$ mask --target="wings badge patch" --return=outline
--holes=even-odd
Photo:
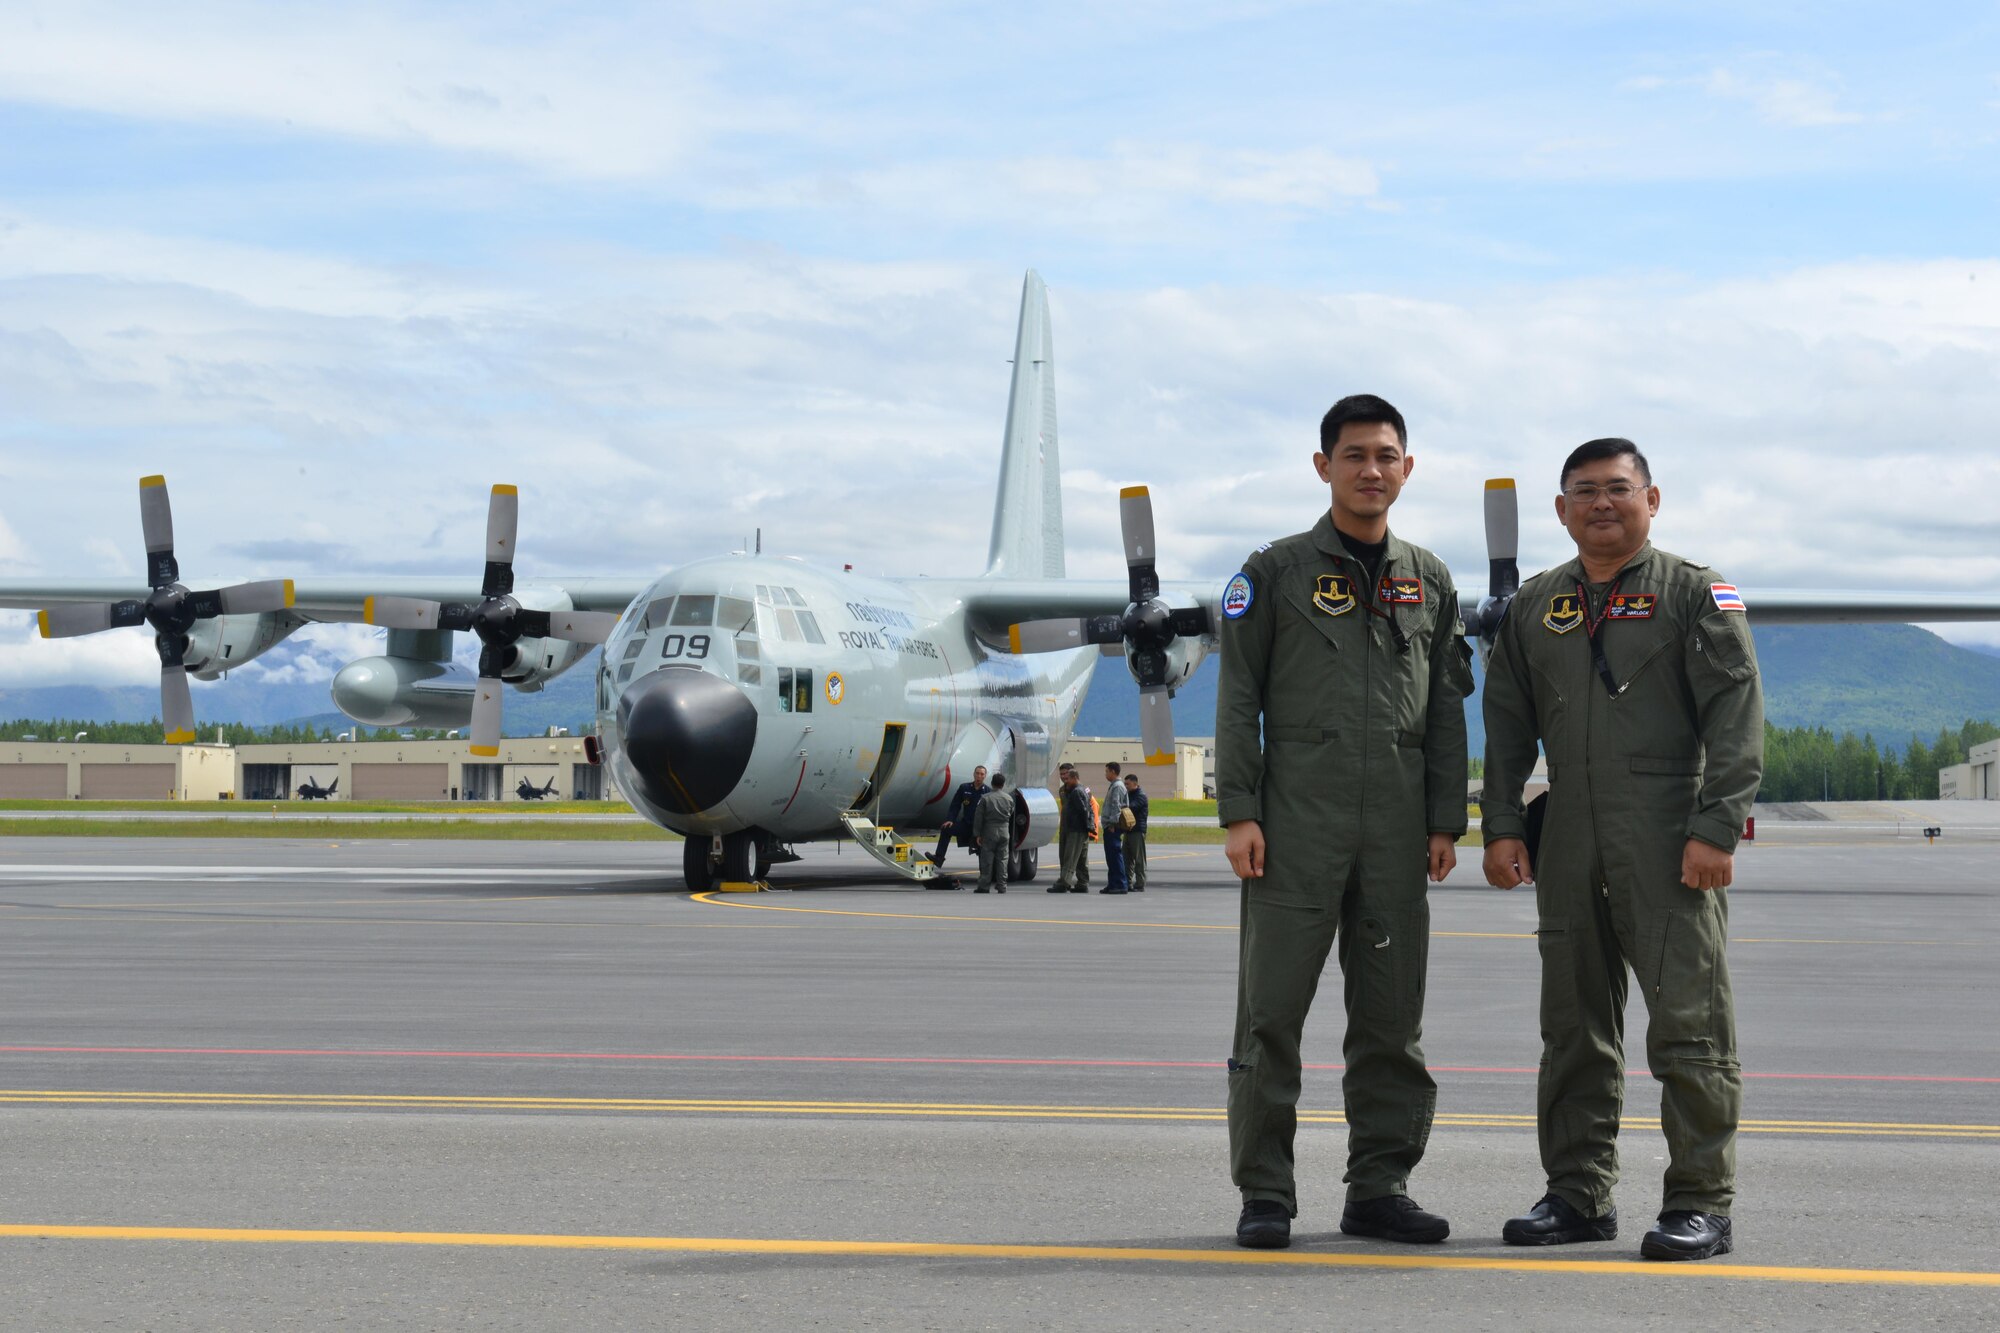
[[[1316,590],[1312,599],[1314,606],[1327,615],[1336,616],[1352,611],[1357,604],[1352,580],[1347,575],[1318,575]]]
[[[1387,576],[1380,578],[1378,599],[1384,603],[1403,604],[1421,604],[1424,600],[1424,591],[1421,577],[1398,577]]]
[[[1564,634],[1583,624],[1584,616],[1578,595],[1574,592],[1556,593],[1552,596],[1549,609],[1541,621],[1545,627],[1556,634]]]
[[[1617,620],[1649,619],[1653,616],[1657,600],[1656,594],[1619,594],[1612,597],[1606,609],[1606,618]]]
[[[1232,620],[1241,618],[1250,608],[1254,599],[1254,587],[1244,572],[1238,572],[1226,583],[1221,600],[1221,609],[1224,617]]]

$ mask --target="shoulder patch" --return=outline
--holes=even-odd
[[[1222,594],[1221,603],[1222,614],[1229,619],[1240,619],[1250,608],[1254,600],[1254,587],[1246,573],[1240,571],[1229,579]]]
[[[1565,634],[1584,623],[1584,613],[1577,594],[1573,592],[1562,592],[1552,596],[1548,611],[1541,621],[1547,629],[1556,634]]]
[[[1746,606],[1737,589],[1732,585],[1724,583],[1711,583],[1710,593],[1716,607],[1722,611],[1746,612]]]

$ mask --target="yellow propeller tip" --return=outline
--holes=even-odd
[[[141,489],[164,487],[166,483],[165,475],[151,475],[140,478],[140,485]]]
[[[295,605],[296,597],[295,582],[287,578],[284,582],[284,607],[289,610]]]
[[[364,600],[362,611],[363,622],[370,625],[375,624],[375,610],[376,598],[368,595]]]
[[[40,634],[45,639],[51,637],[50,630],[49,613],[45,610],[37,611],[37,617]]]
[[[165,736],[165,742],[169,744],[184,744],[193,742],[195,738],[194,731],[169,731]]]
[[[1175,762],[1174,756],[1166,752],[1155,752],[1147,754],[1144,762],[1147,766],[1158,767],[1171,767]]]
[[[518,486],[510,484],[495,484],[492,488],[493,495],[518,495]]]
[[[472,745],[468,748],[473,755],[485,757],[493,757],[498,755],[499,751],[498,746],[488,746]]]
[[[1485,483],[1485,489],[1489,490],[1506,489],[1515,489],[1516,485],[1515,480],[1511,478],[1490,478]]]
[[[1124,487],[1120,492],[1120,498],[1129,498],[1149,496],[1149,488],[1143,485]]]
[[[1022,653],[1020,628],[1018,624],[1009,626],[1008,637],[1010,652],[1017,655]]]

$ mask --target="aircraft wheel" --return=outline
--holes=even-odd
[[[748,830],[723,835],[720,840],[721,848],[720,879],[726,883],[739,883],[751,880],[755,848],[755,834]]]
[[[755,846],[753,878],[760,881],[767,879],[773,863],[771,846],[767,841],[759,839]]]
[[[715,866],[713,860],[713,838],[706,835],[688,835],[683,842],[683,862],[684,876],[688,889],[692,892],[708,892],[716,886]]]
[[[1017,882],[1031,882],[1036,878],[1038,871],[1038,849],[1028,849],[1015,854],[1014,863],[1010,870],[1010,879]]]

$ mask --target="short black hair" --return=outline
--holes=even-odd
[[[1370,394],[1358,394],[1345,397],[1336,402],[1323,417],[1320,428],[1321,453],[1330,456],[1338,440],[1342,427],[1347,424],[1388,424],[1394,428],[1400,444],[1407,450],[1408,438],[1405,420],[1397,409],[1383,398]]]
[[[996,790],[1004,788],[1006,781],[1005,775],[1000,773],[995,773],[990,776],[990,786]]]
[[[1117,761],[1108,761],[1104,766],[1111,774],[1115,776],[1122,773],[1122,767]]]
[[[1135,784],[1139,781],[1139,777],[1137,773],[1133,773],[1124,775],[1124,782]]]
[[[1568,479],[1572,472],[1587,464],[1625,456],[1631,457],[1645,484],[1652,485],[1652,478],[1648,461],[1634,442],[1623,437],[1603,437],[1585,442],[1573,450],[1563,464],[1559,487],[1566,488]]]

